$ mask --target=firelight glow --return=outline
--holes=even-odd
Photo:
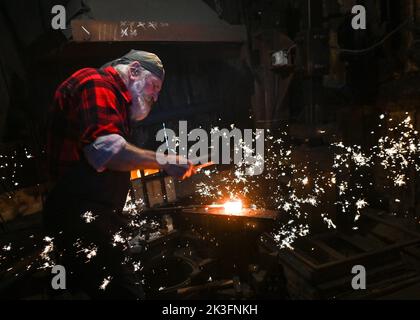
[[[225,202],[224,207],[225,212],[231,214],[240,214],[242,211],[243,206],[241,200],[236,200],[232,201],[229,201]]]

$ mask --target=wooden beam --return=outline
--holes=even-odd
[[[77,42],[118,42],[123,41],[170,42],[221,42],[240,43],[245,42],[246,38],[245,26],[235,26],[229,25],[225,26],[197,25],[149,21],[125,21],[117,22],[89,20],[71,20],[73,40]]]

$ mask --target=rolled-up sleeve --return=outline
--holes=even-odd
[[[83,150],[86,158],[88,162],[95,170],[99,172],[103,172],[106,168],[106,164],[118,153],[124,148],[127,142],[121,135],[115,134],[110,134],[108,135],[100,136],[92,143],[85,146]]]

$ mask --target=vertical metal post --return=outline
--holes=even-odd
[[[141,180],[143,192],[143,194],[145,205],[148,208],[150,208],[150,203],[148,194],[147,190],[147,186],[146,182],[144,178],[145,177],[144,170],[140,170],[141,174]]]
[[[161,190],[164,203],[165,204],[169,203],[168,202],[167,189],[166,191],[165,177],[162,171],[160,174],[160,178],[159,178],[161,186]]]

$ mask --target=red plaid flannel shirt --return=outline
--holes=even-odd
[[[56,179],[61,176],[78,161],[83,158],[83,147],[93,142],[100,136],[111,134],[118,134],[127,140],[130,133],[128,109],[131,103],[131,96],[121,78],[113,67],[101,69],[86,68],[78,71],[63,82],[56,91],[50,115],[47,150],[50,173],[52,179]]]

